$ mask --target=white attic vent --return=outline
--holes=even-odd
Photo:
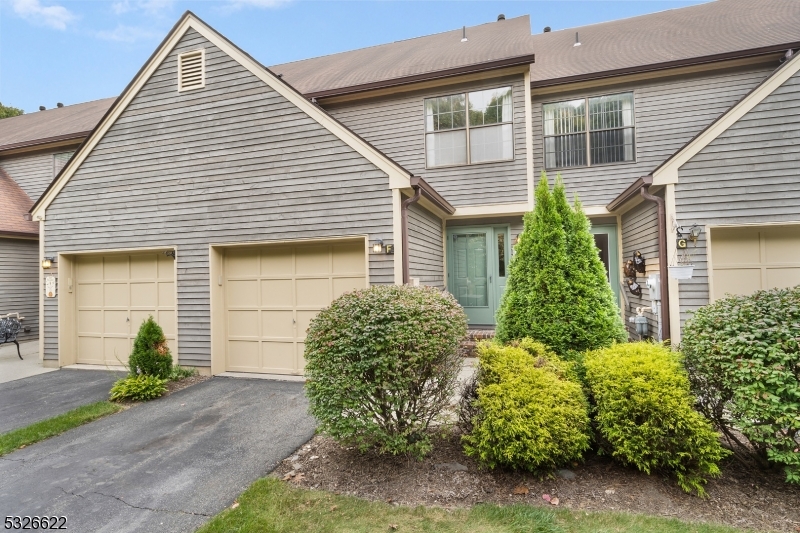
[[[181,91],[203,88],[205,85],[205,50],[201,49],[180,54],[178,58],[178,90]]]

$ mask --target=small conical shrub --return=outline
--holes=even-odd
[[[143,321],[136,338],[129,360],[130,375],[144,375],[155,376],[162,379],[168,379],[172,369],[172,358],[163,330],[155,321],[151,315],[147,320]]]

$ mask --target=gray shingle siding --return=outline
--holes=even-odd
[[[679,181],[675,189],[678,223],[684,225],[698,224],[705,227],[693,257],[695,267],[693,279],[680,281],[681,318],[683,322],[690,316],[690,312],[707,303],[709,298],[706,241],[709,225],[726,224],[746,224],[776,222],[800,222],[800,147],[797,142],[800,135],[800,74],[795,74],[679,169]]]
[[[30,327],[31,331],[27,333],[22,332],[17,338],[21,341],[38,339],[39,325],[39,244],[38,240],[9,238],[0,238],[0,315],[17,312],[26,319],[22,322],[24,327]]]
[[[621,215],[621,224],[623,264],[620,268],[630,259],[637,250],[641,252],[647,262],[654,264],[658,261],[659,254],[658,243],[657,208],[653,202],[643,202]],[[629,318],[636,316],[635,307],[651,307],[650,291],[646,285],[647,274],[638,274],[637,281],[642,289],[642,295],[638,297],[630,292],[624,282],[624,276],[620,272],[620,279],[624,285],[620,289],[623,293],[623,304],[625,315],[625,324],[632,339],[638,339],[634,324],[629,323]],[[649,324],[651,337],[657,337],[658,327],[657,319],[652,312],[644,312]]]
[[[444,288],[443,221],[439,218],[417,204],[413,204],[409,207],[408,214],[409,248],[408,252],[409,262],[409,276],[420,280],[420,285],[424,285]]]
[[[12,179],[14,179],[33,201],[36,201],[53,180],[55,164],[54,155],[72,151],[61,148],[56,150],[31,154],[22,154],[10,156],[6,159],[0,160],[0,165]]]
[[[569,194],[577,193],[585,206],[605,206],[637,178],[649,173],[769,75],[776,65],[754,66],[732,70],[713,71],[686,76],[648,80],[579,91],[533,96],[532,116],[533,124],[533,156],[536,175],[544,169],[543,146],[542,103],[581,97],[634,91],[635,138],[637,158],[635,162],[599,166],[548,170],[549,175],[561,174]]]
[[[210,365],[209,244],[367,234],[393,244],[392,199],[388,176],[192,29],[183,38],[89,156],[47,210],[45,237],[46,253],[170,246],[177,247],[178,333],[179,356],[182,364],[204,366]],[[206,89],[177,93],[177,54],[201,47],[206,49]],[[394,283],[393,255],[369,254],[371,283]],[[46,331],[45,359],[57,359],[57,302],[47,299],[45,314]]]
[[[525,91],[523,75],[397,94],[381,98],[347,104],[331,105],[327,107],[330,113],[405,168],[417,175],[421,176],[454,206],[526,202],[527,198],[526,142],[525,129]],[[501,87],[507,85],[512,87],[514,122],[515,159],[511,161],[426,169],[424,98],[447,95],[468,91]]]

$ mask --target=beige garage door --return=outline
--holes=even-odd
[[[361,241],[330,244],[273,245],[256,248],[232,248],[225,250],[226,350],[226,370],[231,371],[288,374],[301,374],[304,367],[304,340],[310,321],[335,298],[348,291],[367,287],[365,243]]]
[[[716,228],[711,229],[711,258],[713,273],[713,299],[722,298],[726,293],[746,295],[762,289],[791,287],[800,284],[800,226],[764,226],[762,227]]]
[[[174,260],[162,253],[124,254],[103,256],[89,255],[76,258],[75,263],[76,293],[77,363],[117,365],[127,362],[134,339],[142,322],[150,315],[161,325],[172,349],[175,349],[175,305]]]

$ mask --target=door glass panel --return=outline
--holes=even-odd
[[[505,233],[501,231],[497,233],[498,261],[498,277],[506,277],[506,270],[505,247]]]
[[[594,234],[594,238],[596,247],[597,247],[600,258],[604,265],[606,271],[607,277],[610,281],[610,273],[609,250],[609,241],[608,234],[598,233],[599,234]]]
[[[484,233],[454,234],[453,239],[455,255],[454,260],[454,278],[455,297],[463,307],[488,307],[487,260],[487,235]]]

